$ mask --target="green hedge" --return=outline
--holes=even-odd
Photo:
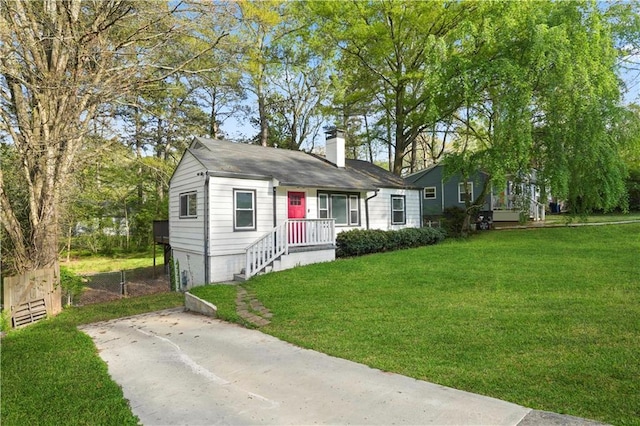
[[[336,238],[336,243],[337,247],[336,254],[337,257],[349,257],[421,246],[435,244],[441,241],[445,238],[445,232],[439,229],[426,227],[424,228],[407,228],[395,231],[369,230],[356,229],[339,233]]]

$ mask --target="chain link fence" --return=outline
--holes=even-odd
[[[84,283],[86,287],[96,290],[101,290],[121,295],[126,295],[126,271],[122,271],[99,273],[87,275],[83,275]]]
[[[81,275],[85,289],[80,297],[79,305],[102,302],[130,296],[140,296],[142,295],[170,291],[170,286],[167,274],[163,265],[109,272]]]

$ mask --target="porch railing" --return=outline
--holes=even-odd
[[[533,220],[536,221],[544,221],[545,219],[545,210],[546,206],[538,201],[532,198],[530,200],[530,214]]]
[[[288,232],[288,247],[311,246],[324,245],[331,244],[335,244],[335,232],[334,219],[290,219],[286,220]]]
[[[528,213],[529,217],[535,221],[545,220],[545,210],[546,206],[539,201],[532,197],[524,196],[518,200],[514,197],[505,199],[495,198],[492,197],[492,210],[497,211],[518,211],[524,213]]]
[[[335,232],[334,219],[289,219],[279,225],[246,248],[245,280],[263,270],[274,261],[284,254],[289,254],[289,247],[308,247],[335,244]]]

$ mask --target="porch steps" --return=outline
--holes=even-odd
[[[255,275],[259,275],[265,273],[271,272],[276,269],[280,267],[280,261],[281,257],[278,257],[278,258],[274,260],[269,264],[260,272]],[[245,270],[243,267],[243,270],[239,273],[234,275],[233,281],[238,282],[243,282],[247,281],[246,274],[245,275]]]

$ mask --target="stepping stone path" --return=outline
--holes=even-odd
[[[237,288],[236,309],[239,316],[249,323],[257,327],[261,327],[269,324],[273,314],[265,307],[261,304],[253,292],[249,291],[240,285],[238,285]]]

